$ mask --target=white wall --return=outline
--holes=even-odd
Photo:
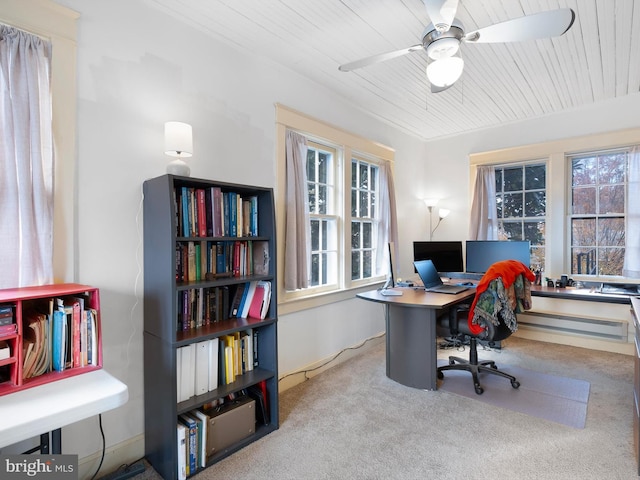
[[[411,241],[426,238],[428,221],[422,198],[439,194],[452,213],[439,228],[434,239],[466,239],[469,195],[468,153],[614,128],[619,124],[637,125],[638,98],[621,105],[590,111],[588,116],[578,113],[424,144],[360,113],[346,101],[287,70],[217,42],[149,8],[140,0],[57,0],[61,4],[80,12],[78,40],[77,225],[78,233],[77,280],[101,288],[105,369],[129,385],[130,399],[127,405],[105,414],[103,423],[108,447],[139,442],[143,432],[142,303],[142,246],[141,187],[145,179],[163,174],[168,158],[163,155],[163,122],[176,119],[194,125],[194,156],[190,161],[192,176],[275,187],[274,103],[280,103],[396,149],[396,177],[401,250],[400,274],[410,276]],[[279,353],[281,374],[314,364],[385,329],[380,306],[354,299],[282,317],[279,326]],[[81,458],[100,452],[101,440],[95,418],[64,429],[64,453],[78,453]],[[135,459],[136,447],[127,451],[115,450],[113,465]],[[624,107],[625,115],[612,114]]]

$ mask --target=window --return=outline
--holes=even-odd
[[[571,176],[570,228],[571,274],[622,276],[625,246],[625,215],[628,150],[624,149],[569,156]]]
[[[338,284],[338,247],[339,215],[336,198],[337,160],[336,150],[310,141],[307,151],[307,177],[310,219],[311,227],[311,274],[310,285],[314,287]]]
[[[375,276],[377,227],[376,212],[376,203],[378,188],[378,165],[359,158],[352,158],[350,175],[340,170],[340,163],[336,148],[316,142],[309,142],[307,149],[307,178],[311,234],[311,287],[327,287],[340,288],[341,283],[348,287],[349,281],[342,282],[339,273],[342,269],[340,262],[340,257],[351,258],[350,269],[350,281],[368,280]],[[341,255],[340,232],[350,221],[351,243],[343,245],[344,255]],[[342,188],[350,176],[350,197],[348,188]],[[344,205],[342,211],[339,205]]]
[[[391,168],[394,157],[392,149],[317,120],[278,104],[276,108],[277,131],[278,185],[276,201],[280,218],[277,234],[279,238],[286,238],[287,200],[287,155],[286,151],[288,132],[292,131],[306,137],[306,196],[309,204],[310,244],[309,287],[285,290],[285,258],[288,251],[286,242],[277,242],[279,264],[278,277],[280,312],[289,313],[353,297],[354,290],[370,288],[372,284],[384,281],[389,266],[384,245],[397,241],[397,232]]]
[[[355,158],[351,162],[351,276],[351,280],[359,280],[373,277],[376,256],[375,233],[377,229],[376,213],[375,209],[378,189],[378,166]]]
[[[496,188],[496,199],[500,239],[513,240],[528,240],[531,245],[531,266],[543,269],[545,264],[546,191],[546,163],[532,163],[530,164],[501,166],[495,166]]]

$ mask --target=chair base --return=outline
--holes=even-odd
[[[478,361],[477,352],[477,339],[474,337],[470,337],[470,356],[469,360],[464,359],[452,356],[449,357],[449,365],[442,366],[437,368],[437,375],[439,379],[444,379],[444,370],[462,370],[471,372],[475,390],[480,396],[484,391],[479,381],[479,373],[484,372],[490,374],[501,376],[510,380],[512,387],[516,389],[519,388],[520,384],[515,377],[499,370],[493,360]]]

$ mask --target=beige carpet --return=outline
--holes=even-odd
[[[638,478],[632,438],[633,357],[537,342],[510,337],[501,351],[480,351],[480,358],[494,358],[499,365],[511,365],[536,371],[590,382],[590,395],[585,429],[578,429],[492,405],[444,391],[423,391],[401,386],[385,376],[384,344],[372,348],[356,357],[281,394],[281,425],[279,430],[193,477],[197,480],[231,479],[383,479],[504,480],[522,479],[629,480]],[[137,480],[159,478],[151,468]],[[437,356],[445,359],[452,351],[441,350]]]

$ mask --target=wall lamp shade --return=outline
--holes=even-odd
[[[191,157],[193,152],[192,131],[191,125],[181,122],[170,121],[165,123],[165,154],[176,158],[167,164],[167,173],[184,176],[190,176],[190,167],[181,159]]]
[[[445,218],[450,214],[450,209],[440,208],[438,214],[440,219],[444,219]]]
[[[450,56],[452,57],[443,58],[432,61],[426,68],[427,77],[430,83],[438,87],[448,87],[457,81],[461,76],[464,66],[464,62],[462,58],[457,56]]]

